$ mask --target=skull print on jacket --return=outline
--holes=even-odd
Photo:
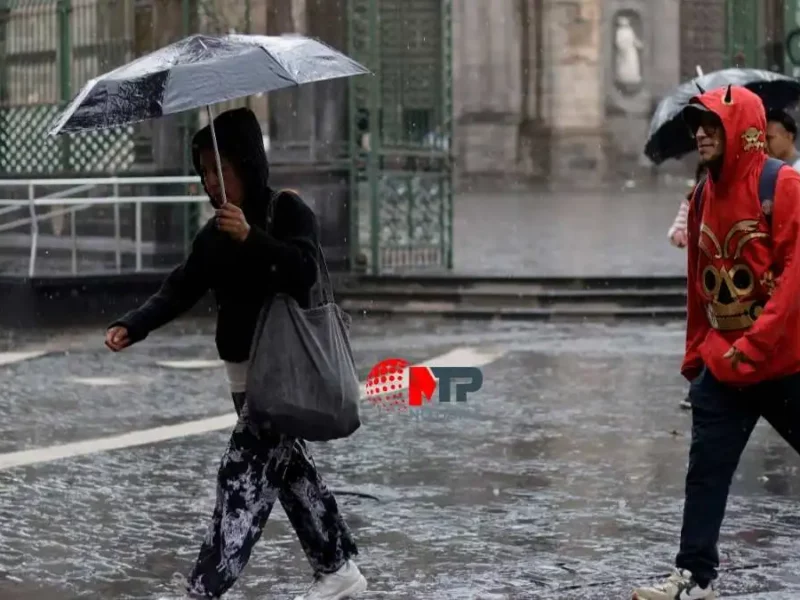
[[[689,211],[687,345],[681,372],[691,381],[706,366],[718,380],[729,384],[746,385],[800,372],[800,193],[800,175],[792,168],[780,168],[774,200],[762,206],[758,196],[758,181],[766,159],[765,144],[766,117],[763,105],[758,96],[743,87],[732,86],[703,93],[693,100],[720,117],[725,133],[725,149],[721,168],[716,177],[709,177],[703,189],[702,215],[696,214],[697,204],[693,201]],[[735,367],[725,355],[733,345],[748,359]],[[766,222],[764,211],[772,212],[771,225]]]

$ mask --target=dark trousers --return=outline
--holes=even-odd
[[[702,373],[691,385],[689,394],[692,406],[692,437],[686,482],[685,499],[680,549],[676,559],[676,567],[690,571],[701,586],[716,578],[719,561],[717,545],[731,482],[743,451],[759,418],[764,417],[772,426],[796,451],[800,452],[800,374],[739,389],[721,383],[705,368]]]
[[[336,572],[351,556],[357,554],[357,548],[348,528],[338,509],[334,496],[322,481],[304,442],[275,433],[265,432],[254,433],[248,425],[244,394],[235,394],[234,399],[239,419],[232,433],[229,445],[222,459],[218,474],[216,506],[196,563],[189,578],[187,590],[193,598],[219,598],[233,585],[248,562],[252,550],[262,533],[275,501],[279,500],[296,533],[315,574]]]

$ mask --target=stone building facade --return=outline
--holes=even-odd
[[[590,179],[605,171],[605,139],[602,114],[601,15],[600,1],[524,0],[455,0],[453,12],[454,64],[454,144],[458,179],[463,185],[470,181],[500,179],[505,184],[525,184],[575,170],[586,173]]]
[[[725,0],[454,0],[454,106],[457,177],[462,187],[488,181],[524,185],[541,182],[595,185],[601,181],[627,176],[650,165],[642,152],[652,114],[659,100],[683,79],[693,75],[698,64],[706,71],[723,67],[726,27]],[[669,162],[666,169],[683,167]]]
[[[749,3],[773,8],[765,12],[781,14],[779,0],[452,0],[452,25],[454,153],[457,179],[462,185],[488,180],[524,186],[543,181],[581,183],[589,186],[647,165],[641,154],[653,108],[664,95],[683,78],[692,77],[698,64],[707,71],[722,67],[725,60],[727,6]],[[303,32],[344,49],[348,33],[348,0],[191,0],[198,9],[191,23],[184,23],[184,0],[72,0],[72,15],[88,49],[76,47],[70,70],[72,93],[90,76],[178,38],[187,24],[192,31],[244,31],[245,23],[253,33]],[[55,21],[57,0],[52,0],[46,13],[17,9],[4,16],[9,83],[3,90],[9,105],[62,101],[55,37],[45,34]],[[334,113],[319,114],[311,91],[251,99],[251,105],[275,136],[291,141],[314,138],[317,144],[343,142],[346,137],[346,90],[340,85],[324,92],[338,95]],[[153,141],[150,157],[135,156],[136,164],[147,170],[153,164],[179,169],[181,136],[176,134],[178,121],[141,126],[140,133]],[[50,57],[45,64],[27,65],[11,56],[18,51],[25,55]],[[382,11],[402,10],[404,0],[378,0]],[[293,114],[315,114],[315,119],[290,119]],[[107,48],[103,57],[90,49],[96,46]],[[35,45],[27,38],[35,32]]]

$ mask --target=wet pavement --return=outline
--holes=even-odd
[[[667,573],[676,549],[690,420],[677,406],[687,387],[677,374],[683,335],[680,325],[626,326],[487,323],[454,324],[421,319],[410,321],[368,321],[355,324],[354,345],[362,378],[377,360],[397,355],[415,362],[465,347],[494,352],[497,359],[483,367],[485,385],[458,412],[440,407],[424,417],[385,413],[365,402],[362,428],[349,440],[313,445],[318,465],[334,489],[375,495],[378,501],[343,494],[338,500],[362,550],[358,561],[371,584],[363,598],[454,600],[623,599],[633,584]],[[221,430],[161,442],[0,470],[0,596],[3,600],[152,599],[171,591],[170,578],[190,568],[213,505],[215,471],[229,434]],[[215,359],[210,323],[182,323],[117,356],[103,351],[98,337],[75,331],[50,344],[51,354],[0,367],[0,454],[130,432],[225,414],[231,411],[220,367],[178,371],[157,365],[158,360]],[[797,502],[800,460],[770,429],[758,427],[740,465],[723,531],[721,597],[772,600],[800,595]],[[282,510],[277,507],[244,575],[228,597],[234,600],[292,597],[306,586],[311,575]]]
[[[684,181],[675,180],[670,184],[655,185],[640,183],[631,189],[622,184],[593,191],[554,191],[545,189],[521,192],[457,193],[453,207],[454,267],[456,271],[469,274],[503,274],[521,276],[614,276],[684,275],[685,253],[669,245],[666,234],[674,219],[681,200],[688,189]],[[71,268],[68,256],[49,255],[42,250],[37,260],[37,273],[62,273]],[[13,256],[0,251],[0,273],[24,275],[29,267],[26,251]],[[81,273],[102,269],[96,258],[80,255],[82,261],[78,268]]]
[[[509,193],[460,193],[454,200],[454,267],[457,272],[470,273],[547,276],[624,276],[684,275],[686,254],[668,244],[667,234],[688,187],[682,182],[668,186],[627,188],[622,186],[608,188],[594,192],[544,191]]]

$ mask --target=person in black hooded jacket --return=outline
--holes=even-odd
[[[141,306],[111,324],[106,334],[106,345],[115,353],[146,338],[148,334],[192,308],[208,290],[213,290],[217,307],[216,347],[226,367],[234,404],[239,417],[219,469],[217,499],[212,522],[185,588],[190,598],[219,598],[236,582],[261,534],[276,499],[280,501],[299,538],[316,577],[310,590],[296,600],[339,600],[366,590],[366,581],[351,558],[358,550],[333,496],[319,476],[304,441],[286,437],[277,432],[249,427],[245,397],[245,383],[251,342],[260,310],[273,294],[289,293],[303,306],[308,306],[310,291],[316,280],[320,230],[313,211],[293,192],[276,193],[269,187],[269,170],[261,129],[253,112],[243,108],[222,113],[214,120],[227,204],[223,200],[209,126],[196,133],[192,145],[193,162],[217,214],[197,234],[187,259],[170,273],[159,290]]]

